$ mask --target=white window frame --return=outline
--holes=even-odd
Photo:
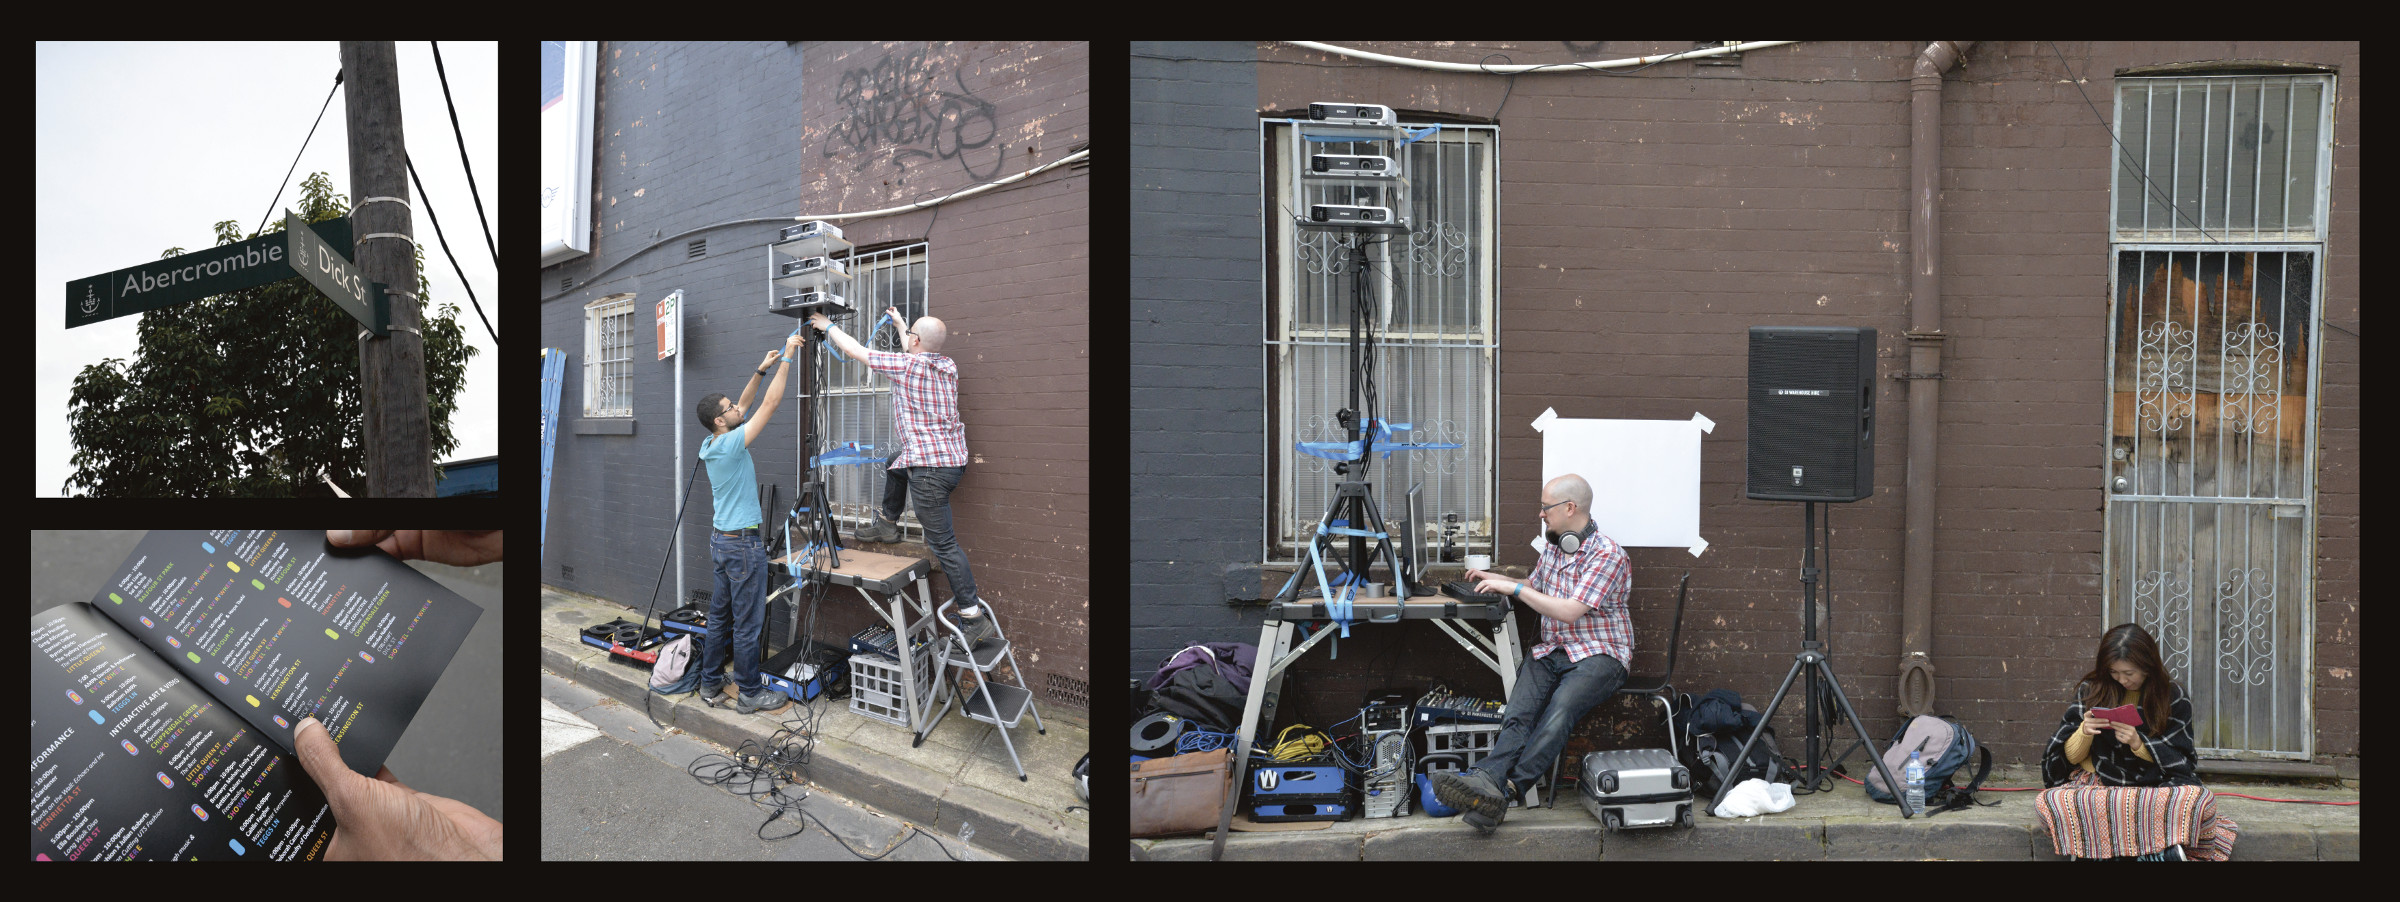
[[[895,331],[882,321],[886,307],[897,307],[909,323],[929,314],[930,264],[928,242],[843,255],[851,280],[832,289],[849,299],[855,312],[835,325],[874,350],[899,352]],[[887,375],[873,372],[861,362],[840,359],[828,361],[826,384],[820,393],[823,403],[815,405],[823,448],[851,441],[873,444],[876,457],[888,456],[897,441],[892,421],[891,382]],[[884,489],[884,468],[879,463],[828,467],[828,501],[839,525],[864,526],[880,504]],[[922,529],[910,504],[899,523],[905,540],[922,541]]]
[[[1369,475],[1385,525],[1396,531],[1407,514],[1406,495],[1412,483],[1426,483],[1425,514],[1436,531],[1423,540],[1428,562],[1436,558],[1441,517],[1454,510],[1462,513],[1466,549],[1491,554],[1496,496],[1499,187],[1498,130],[1495,126],[1413,123],[1405,129],[1437,129],[1418,143],[1410,217],[1417,231],[1393,237],[1374,261],[1394,260],[1411,270],[1389,284],[1393,319],[1377,329],[1377,380],[1385,400],[1380,415],[1418,427],[1394,437],[1405,442],[1460,442],[1468,447],[1453,451],[1411,451],[1376,457]],[[1262,510],[1262,562],[1268,566],[1291,565],[1303,556],[1309,529],[1325,512],[1336,477],[1329,461],[1299,454],[1294,442],[1346,440],[1333,415],[1346,401],[1348,314],[1322,316],[1317,327],[1297,327],[1292,316],[1295,288],[1311,277],[1292,249],[1303,232],[1292,225],[1291,179],[1280,169],[1290,157],[1290,127],[1283,119],[1261,119],[1261,195],[1263,199],[1262,336],[1269,379],[1264,413],[1266,470]],[[1462,399],[1468,409],[1447,417],[1425,404],[1402,410],[1392,399],[1418,394],[1397,384],[1413,373],[1451,373],[1460,365],[1480,369],[1481,386]],[[1469,323],[1446,323],[1416,315],[1420,309],[1445,309],[1430,297],[1445,287],[1423,290],[1411,263],[1443,268],[1431,255],[1451,255],[1450,273],[1472,267]],[[1331,391],[1341,399],[1322,411],[1306,411],[1296,372],[1312,347],[1343,356],[1341,361],[1312,367],[1309,382],[1339,381]],[[1480,148],[1484,165],[1463,176],[1482,179],[1479,203],[1449,203],[1441,179],[1458,177],[1473,157],[1448,149],[1470,144]],[[1478,217],[1482,228],[1450,241],[1462,216]]]
[[[586,330],[583,399],[584,417],[631,417],[633,400],[631,363],[634,340],[634,295],[621,293],[595,301],[585,306]],[[611,321],[622,317],[621,324]]]

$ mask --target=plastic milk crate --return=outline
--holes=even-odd
[[[850,710],[854,713],[903,727],[910,727],[908,706],[905,700],[902,663],[875,653],[853,653],[847,661],[851,683]],[[933,695],[933,673],[930,663],[934,643],[929,641],[915,645],[908,655],[908,665],[917,685],[920,708],[926,707]]]
[[[1501,724],[1446,724],[1424,727],[1424,754],[1458,754],[1466,761],[1466,768],[1448,768],[1437,764],[1428,769],[1433,771],[1471,768],[1490,752],[1495,744]]]

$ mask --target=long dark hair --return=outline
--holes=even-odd
[[[2125,623],[2111,629],[2102,637],[2092,671],[2083,678],[2086,708],[2110,707],[2107,700],[2114,698],[2121,689],[2112,676],[2111,666],[2119,660],[2129,663],[2145,672],[2138,701],[2144,722],[2142,731],[2156,736],[2166,730],[2171,713],[2174,684],[2164,665],[2155,638],[2135,623]]]

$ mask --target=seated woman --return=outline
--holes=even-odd
[[[2236,839],[2237,824],[2217,812],[2214,795],[2196,777],[2191,703],[2164,668],[2155,639],[2138,625],[2127,623],[2108,630],[2101,642],[2094,669],[2084,677],[2042,759],[2045,790],[2036,798],[2040,816],[2060,855],[2075,859],[2138,858],[2157,860],[2226,860]],[[2137,727],[2093,716],[2091,710],[2136,705],[2143,725]]]

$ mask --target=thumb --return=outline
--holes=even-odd
[[[338,748],[326,729],[314,717],[303,717],[295,728],[294,742],[302,767],[315,781],[333,808],[338,819],[348,807],[358,789],[355,782],[365,779],[349,769],[342,759]]]
[[[363,545],[372,545],[391,535],[392,530],[326,530],[327,541],[336,546],[345,547]]]

